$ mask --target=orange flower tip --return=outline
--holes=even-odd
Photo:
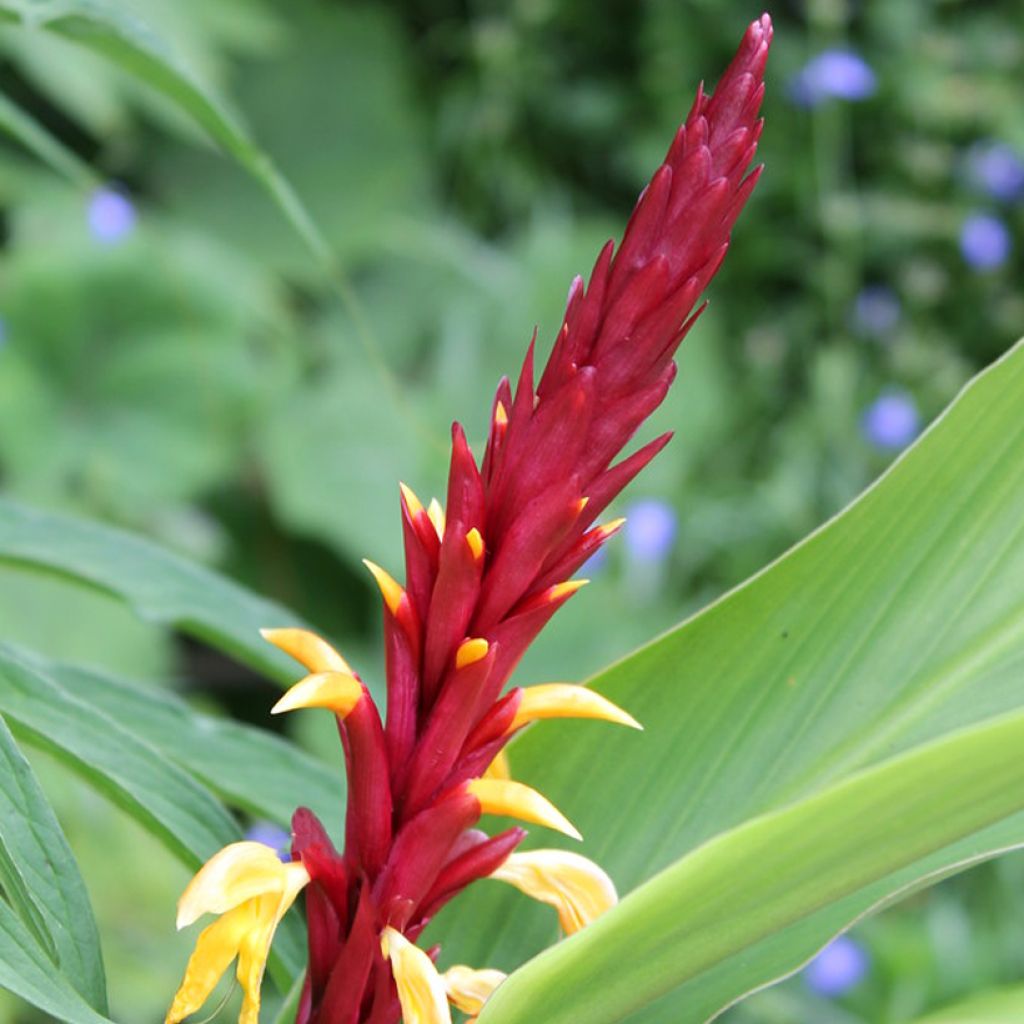
[[[479,562],[483,556],[485,547],[483,539],[479,530],[474,527],[469,530],[466,535],[466,542],[475,561]]]
[[[555,806],[538,792],[523,784],[514,781],[489,778],[482,778],[469,781],[465,789],[479,801],[481,812],[512,817],[551,828],[577,840],[582,840],[581,834]]]
[[[534,720],[562,718],[581,718],[602,720],[642,730],[642,725],[628,713],[600,694],[584,686],[566,683],[550,683],[523,689],[514,719],[510,724],[508,732],[512,732]]]
[[[444,972],[442,976],[448,1000],[460,1010],[467,1014],[478,1014],[482,1009],[484,1004],[506,977],[504,972],[494,969],[474,969],[464,965],[455,965]]]
[[[335,672],[326,672],[309,675],[289,689],[271,710],[271,715],[307,708],[322,708],[330,710],[343,719],[351,713],[363,696],[363,686],[353,674]]]
[[[553,586],[548,590],[548,600],[553,602],[570,596],[590,582],[589,579],[568,580]]]
[[[428,516],[433,524],[439,539],[443,539],[446,522],[445,512],[439,501],[434,497],[428,505],[427,512]]]
[[[462,642],[456,652],[455,665],[457,669],[465,668],[483,659],[487,655],[489,648],[488,640],[481,638],[469,638]]]
[[[401,482],[399,484],[401,494],[404,501],[410,517],[414,519],[425,510],[422,504],[415,493],[405,483]]]
[[[363,559],[364,564],[372,574],[380,590],[385,603],[392,615],[397,615],[404,592],[402,588],[384,569],[367,559]]]
[[[494,424],[500,429],[506,428],[508,422],[508,413],[502,401],[498,400],[494,412]]]
[[[597,531],[602,541],[607,539],[620,530],[626,521],[626,517],[619,517],[597,528]]]
[[[589,497],[583,496],[578,500],[577,505],[577,515],[581,514],[589,502]]]
[[[325,640],[309,630],[298,628],[260,629],[262,637],[312,672],[338,672],[354,674],[346,660]]]

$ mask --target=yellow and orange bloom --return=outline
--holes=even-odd
[[[258,1020],[261,984],[273,936],[278,924],[310,877],[301,863],[282,863],[274,851],[258,842],[238,842],[223,848],[202,867],[180,898],[176,925],[181,930],[209,912],[221,916],[200,933],[182,982],[165,1019],[165,1024],[175,1024],[200,1009],[232,962],[237,959],[236,974],[244,995],[238,1024],[254,1024]]]
[[[578,854],[553,850],[516,852],[526,832],[518,826],[490,836],[479,828],[482,816],[497,813],[580,837],[572,823],[542,794],[510,778],[503,748],[520,729],[549,718],[585,718],[640,728],[631,715],[597,692],[567,683],[508,689],[514,670],[534,638],[586,582],[572,577],[623,523],[597,523],[612,501],[670,440],[666,433],[623,458],[625,445],[665,396],[675,376],[674,353],[703,307],[693,309],[723,260],[733,226],[759,175],[749,171],[762,130],[758,115],[772,24],[765,15],[752,24],[712,97],[702,91],[637,205],[617,250],[612,241],[600,252],[588,282],[575,278],[549,360],[537,377],[532,342],[515,385],[503,378],[494,397],[486,446],[478,463],[459,424],[454,424],[446,501],[423,504],[406,484],[400,485],[405,582],[372,562],[365,563],[381,591],[387,704],[383,715],[355,670],[328,642],[304,629],[267,629],[265,638],[299,662],[308,673],[275,704],[274,713],[316,708],[334,714],[343,747],[348,781],[343,850],[337,850],[314,813],[300,807],[292,818],[293,863],[283,865],[253,844],[232,844],[202,868],[182,898],[180,924],[211,911],[222,916],[201,934],[166,1023],[175,1024],[200,1006],[235,957],[245,997],[240,1024],[255,1024],[259,1006],[259,986],[274,928],[304,886],[310,961],[295,1024],[450,1024],[449,1003],[475,1015],[504,976],[461,966],[442,974],[416,941],[435,913],[470,884],[487,877],[502,881],[555,908],[564,933],[573,934],[615,903],[615,887],[602,869]]]

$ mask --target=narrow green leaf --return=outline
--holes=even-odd
[[[262,639],[258,629],[270,626],[302,625],[294,614],[279,605],[259,597],[223,577],[131,533],[79,518],[24,506],[0,498],[0,562],[51,571],[98,588],[127,602],[142,619],[171,626],[209,643],[288,686],[296,679],[295,663]]]
[[[92,669],[50,662],[27,655],[68,691],[102,711],[124,729],[149,744],[205,784],[227,802],[255,815],[286,826],[298,805],[308,806],[326,822],[341,818],[345,804],[345,776],[341,763],[334,770],[290,743],[264,730],[193,711],[185,702],[165,692],[140,687]]]
[[[976,994],[960,1002],[919,1019],[915,1024],[1019,1024],[1024,1018],[1024,984]]]
[[[555,800],[586,836],[582,851],[603,865],[625,893],[715,836],[767,812],[789,805],[891,756],[1024,706],[1024,481],[1020,454],[1024,449],[1024,347],[1019,346],[972,383],[936,424],[858,501],[783,558],[690,621],[607,670],[594,685],[645,723],[643,734],[578,723],[539,724],[510,748],[513,773]],[[637,1017],[646,1024],[695,1024],[710,1019],[744,995],[798,968],[829,940],[861,915],[903,893],[1024,840],[1024,817],[1013,817],[967,836],[819,909],[690,979]],[[512,969],[554,939],[551,916],[496,885],[485,885],[461,914],[456,904],[428,938],[447,942],[444,959]]]
[[[49,751],[135,817],[189,865],[196,867],[221,847],[241,837],[237,826],[221,805],[206,790],[154,748],[135,737],[90,704],[69,693],[5,645],[0,645],[0,711],[7,716],[16,734]]]
[[[5,869],[0,876],[6,896],[27,926],[67,980],[91,1006],[101,1013],[107,1012],[105,979],[98,934],[91,905],[74,857],[55,816],[5,722],[0,715],[0,861]]]
[[[55,966],[40,948],[8,905],[0,899],[0,987],[9,991],[58,1020],[73,1024],[110,1024],[109,1019],[94,1010],[69,986]]]
[[[1024,809],[1024,714],[1016,714],[945,738],[847,779],[788,808],[754,820],[703,845],[635,891],[588,928],[543,953],[501,986],[481,1015],[481,1024],[521,1024],[542,1019],[548,1024],[568,1024],[583,1019],[593,1024],[610,1024],[793,923],[946,846]]]
[[[26,112],[0,92],[0,130],[5,132],[74,184],[84,187],[91,187],[98,180],[91,168]]]
[[[296,977],[281,1006],[274,1019],[274,1024],[294,1024],[297,1014],[305,981],[305,973],[303,972]]]
[[[331,252],[293,189],[268,156],[252,142],[240,126],[179,62],[163,40],[147,26],[128,12],[102,0],[62,0],[58,3],[20,0],[0,0],[0,20],[23,24],[26,29],[50,31],[95,52],[123,69],[164,96],[208,134],[211,139],[236,160],[264,187],[325,269],[333,270],[334,262]]]

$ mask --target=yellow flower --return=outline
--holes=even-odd
[[[442,978],[449,1001],[465,1013],[475,1016],[481,1012],[484,1004],[493,992],[506,978],[505,972],[494,969],[476,969],[463,965],[455,965],[443,974]]]
[[[430,958],[396,929],[387,926],[381,935],[381,947],[384,957],[390,961],[401,1007],[403,1024],[452,1024],[444,982]]]
[[[535,850],[511,854],[490,877],[513,885],[531,897],[555,907],[563,931],[568,935],[577,932],[617,903],[617,894],[611,879],[600,867],[581,855],[564,850]]]
[[[258,842],[237,842],[219,851],[200,869],[178,902],[177,928],[184,928],[206,913],[220,914],[220,918],[200,933],[180,987],[165,1018],[165,1024],[175,1024],[201,1008],[234,959],[238,959],[236,974],[244,995],[238,1024],[254,1024],[258,1021],[261,983],[273,935],[282,917],[310,877],[300,862],[282,863],[272,849]]]

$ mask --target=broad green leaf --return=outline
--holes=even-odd
[[[1019,346],[973,382],[924,437],[852,506],[768,569],[685,624],[598,676],[594,685],[646,724],[642,735],[579,723],[540,724],[510,749],[513,773],[549,796],[572,818],[587,839],[581,850],[607,869],[625,893],[718,834],[792,803],[894,755],[1024,705],[1024,471],[1024,417],[1024,347]],[[714,966],[707,966],[638,1018],[649,1024],[705,1021],[750,991],[794,970],[857,917],[926,880],[1024,841],[1024,819],[1010,817],[844,895]],[[512,969],[555,937],[551,917],[496,885],[484,886],[431,935],[449,941],[444,959]]]
[[[141,618],[173,627],[213,645],[286,685],[296,680],[295,664],[260,638],[261,627],[299,624],[295,615],[212,572],[135,535],[91,521],[28,507],[0,498],[0,562],[52,571],[98,588],[126,601]]]
[[[333,257],[298,197],[266,153],[256,146],[216,99],[207,93],[180,63],[161,38],[130,14],[105,0],[0,0],[0,21],[23,24],[27,30],[46,30],[78,44],[102,56],[163,95],[207,133],[223,150],[238,161],[272,197],[291,224],[325,268],[332,268]]]
[[[76,862],[58,822],[29,765],[0,714],[0,880],[8,900],[21,916],[24,924],[40,941],[69,983],[99,1012],[106,1012],[106,987],[98,934],[90,902]]]
[[[56,171],[75,184],[88,187],[96,182],[96,175],[89,166],[26,112],[4,95],[0,93],[0,129],[18,141]]]
[[[297,976],[274,1019],[274,1024],[294,1024],[297,1014],[305,981],[305,972]]]
[[[688,980],[697,977],[786,927],[927,855],[1024,809],[1024,714],[1015,714],[944,738],[845,779],[808,798],[710,840],[629,895],[621,903],[571,939],[549,949],[499,988],[481,1016],[482,1024],[521,1024],[542,1019],[548,1024],[570,1024],[583,1018],[592,1024],[611,1024]]]
[[[110,1024],[108,1018],[98,1013],[66,982],[57,968],[38,945],[9,906],[0,899],[0,986],[59,1020],[72,1024]]]
[[[302,804],[311,808],[327,823],[342,819],[345,805],[345,777],[341,763],[334,770],[270,732],[194,711],[184,702],[166,693],[142,688],[100,672],[78,666],[38,662],[66,690],[96,708],[127,731],[147,743],[208,786],[226,802],[287,827],[294,810]]]
[[[0,644],[0,711],[7,717],[15,733],[49,751],[125,809],[158,836],[190,866],[197,867],[221,847],[241,837],[237,826],[221,805],[205,789],[153,747],[128,732],[92,704],[71,694],[29,661],[6,646]]]
[[[974,995],[953,1006],[946,1007],[917,1020],[915,1024],[1017,1024],[1024,1019],[1024,984]]]

